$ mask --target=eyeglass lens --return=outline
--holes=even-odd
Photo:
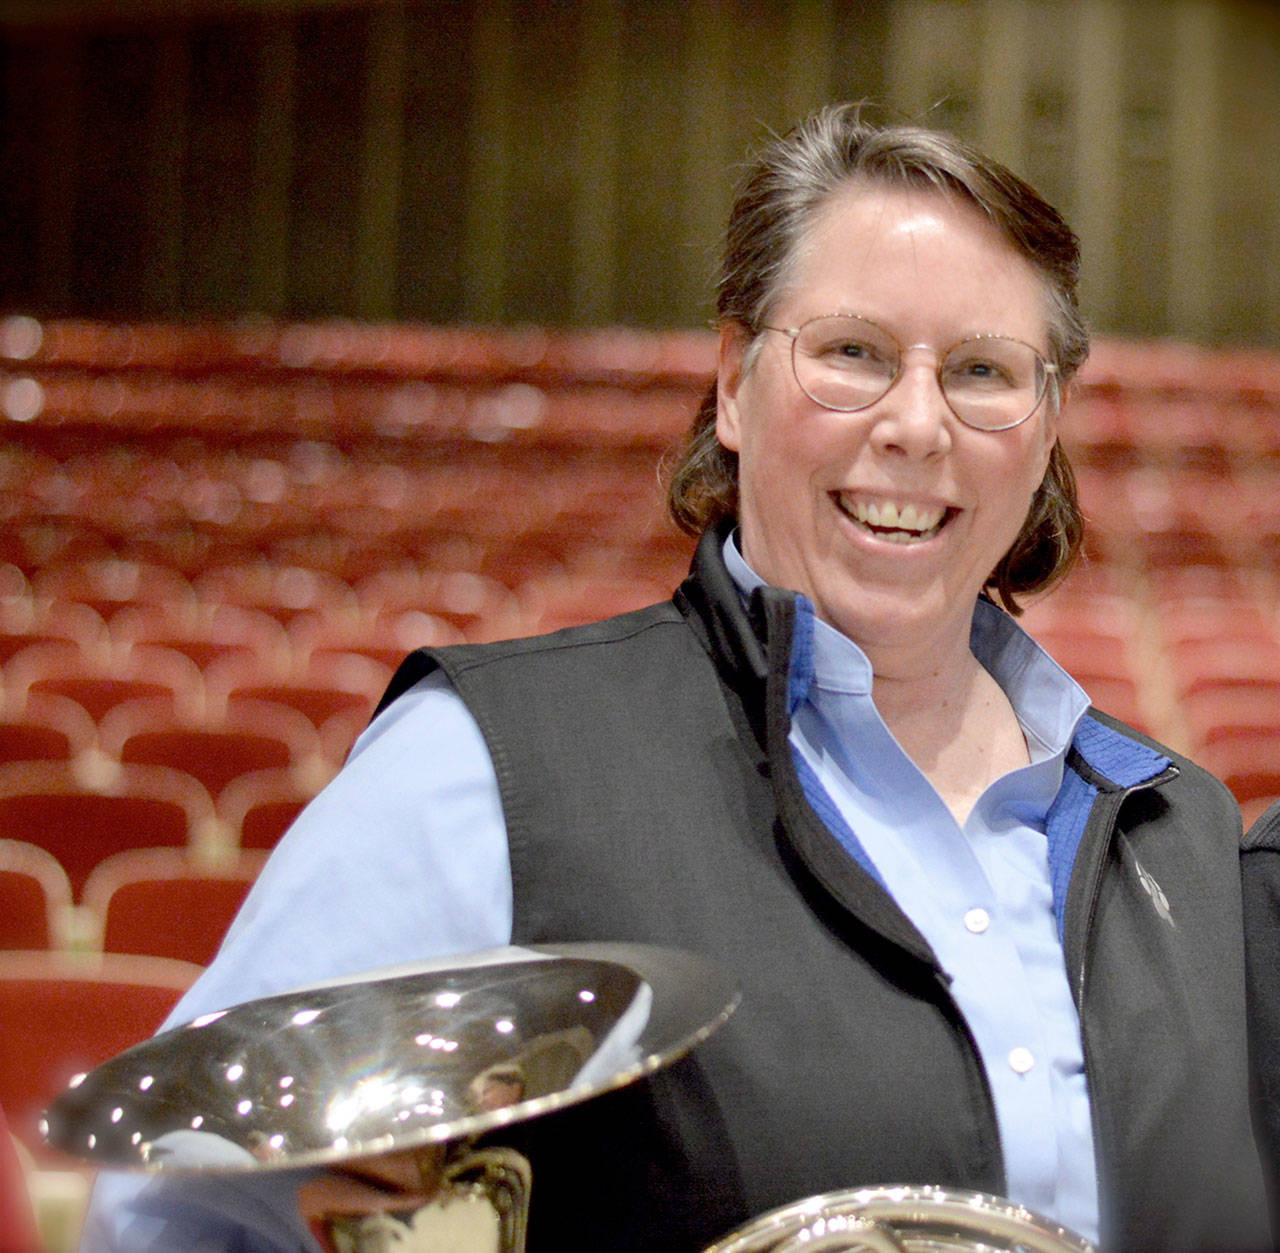
[[[848,412],[868,407],[886,394],[899,374],[902,350],[894,337],[873,323],[853,316],[820,317],[807,323],[794,335],[793,360],[797,383],[812,400],[826,408]],[[1045,364],[1033,347],[1017,340],[993,336],[965,340],[951,348],[940,363],[939,380],[946,401],[958,418],[970,426],[990,430],[1014,426],[1031,415],[1043,396],[1047,380]]]

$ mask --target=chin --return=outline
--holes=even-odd
[[[963,629],[967,631],[977,593],[963,599],[941,588],[929,586],[911,589],[886,589],[862,588],[838,601],[825,601],[830,613],[818,608],[818,616],[863,647],[879,645],[900,648],[913,642],[913,637],[934,637],[953,617],[958,622],[963,615]]]

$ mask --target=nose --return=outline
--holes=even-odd
[[[940,387],[936,357],[929,349],[903,350],[899,374],[890,389],[868,412],[874,419],[871,435],[872,442],[880,451],[924,459],[942,455],[951,448],[953,417]]]

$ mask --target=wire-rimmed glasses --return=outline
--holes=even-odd
[[[763,327],[790,337],[793,374],[802,391],[817,404],[836,412],[855,412],[871,406],[889,392],[901,374],[902,347],[889,332],[868,319],[849,314],[817,316],[797,328]],[[1046,361],[1035,348],[1019,340],[999,335],[983,335],[963,339],[938,359],[937,378],[945,402],[958,419],[970,427],[989,432],[1007,430],[1029,419],[1039,406],[1058,367]]]

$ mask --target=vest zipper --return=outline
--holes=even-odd
[[[1096,860],[1089,885],[1078,969],[1075,980],[1075,997],[1080,1030],[1082,1057],[1089,1098],[1090,1117],[1097,1175],[1099,1179],[1110,1177],[1110,1162],[1107,1147],[1110,1137],[1101,1134],[1098,1106],[1095,1104],[1089,1040],[1085,1027],[1085,1002],[1084,997],[1091,938],[1103,873],[1107,862],[1107,855],[1115,838],[1118,816],[1125,802],[1131,795],[1154,787],[1176,777],[1181,772],[1171,764],[1163,773],[1150,779],[1117,792],[1101,793],[1086,821],[1086,827],[1093,823],[1104,795],[1108,798],[1106,822],[1108,837]],[[1106,1232],[1112,1216],[1104,1212],[1105,1198],[1099,1189],[1098,1202],[1099,1231]]]

